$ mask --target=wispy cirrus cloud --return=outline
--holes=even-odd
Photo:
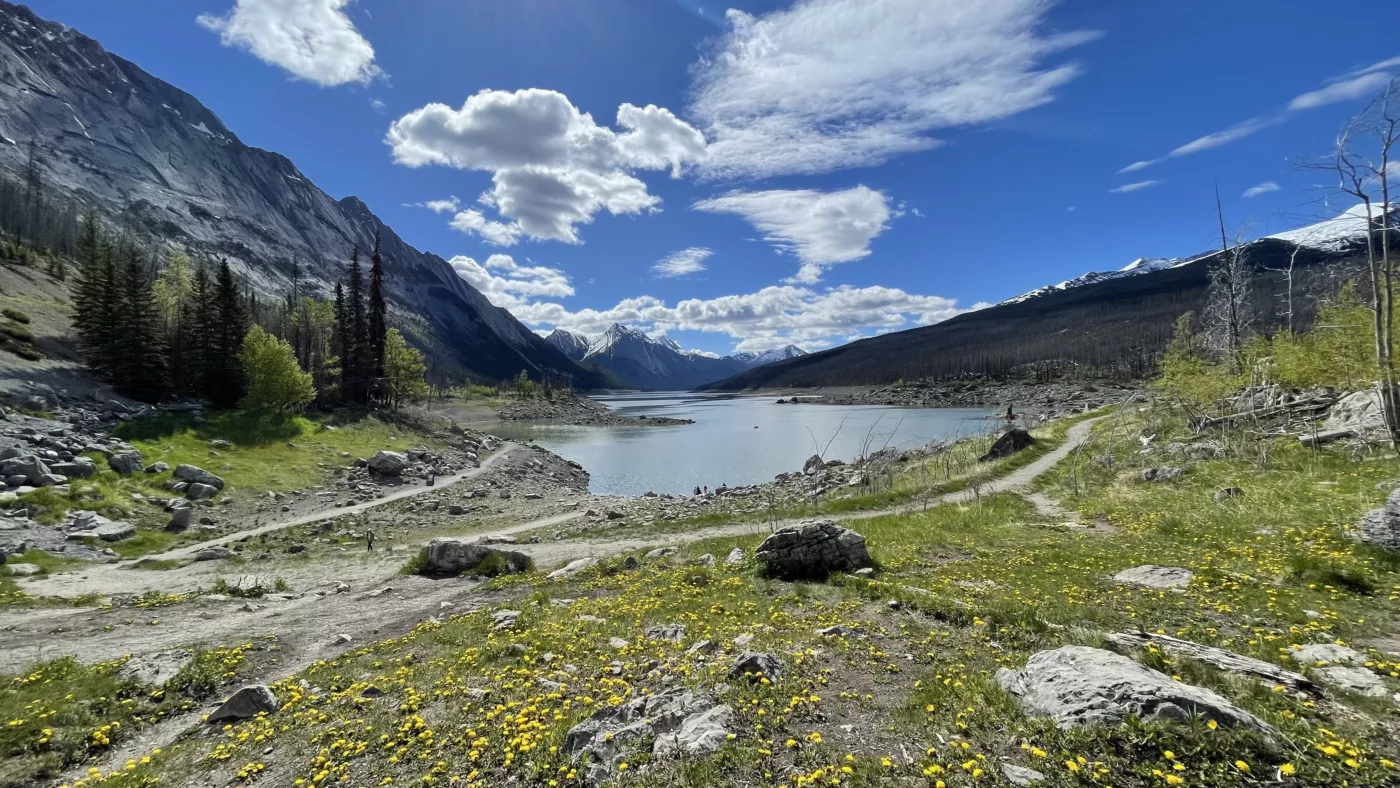
[[[659,278],[673,278],[685,276],[706,270],[705,260],[714,254],[713,250],[701,247],[692,247],[674,252],[652,266],[653,273]]]
[[[1255,197],[1263,194],[1280,191],[1281,187],[1277,183],[1270,181],[1266,181],[1247,189],[1243,192],[1242,197],[1247,198]]]
[[[1093,31],[1056,32],[1045,29],[1052,2],[1033,0],[800,0],[791,6],[760,15],[731,9],[725,15],[729,28],[695,67],[690,111],[712,141],[701,171],[713,178],[757,178],[785,174],[811,174],[882,163],[895,156],[940,145],[933,132],[1000,120],[1054,100],[1055,92],[1078,76],[1080,68],[1072,62],[1052,62],[1060,55],[1099,36]]]
[[[1251,118],[1219,131],[1204,135],[1175,148],[1162,157],[1137,161],[1117,171],[1122,174],[1140,171],[1171,158],[1177,158],[1224,146],[1250,136],[1268,127],[1286,122],[1293,113],[1342,102],[1356,100],[1379,92],[1400,74],[1400,57],[1393,57],[1333,78],[1321,88],[1297,95],[1281,110],[1272,115]]]
[[[1147,180],[1138,182],[1126,184],[1110,189],[1109,193],[1130,193],[1157,186],[1163,182],[1160,180]]]

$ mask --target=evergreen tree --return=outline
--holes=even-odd
[[[166,367],[170,391],[183,394],[189,387],[189,360],[187,356],[188,338],[186,328],[193,276],[193,266],[187,254],[180,247],[171,247],[166,264],[157,276],[153,289],[155,301],[159,311],[166,350]]]
[[[120,391],[139,400],[156,401],[168,390],[160,312],[152,285],[151,274],[144,252],[136,245],[129,245],[124,251],[117,292],[121,326],[121,340],[115,348],[115,384]]]
[[[363,276],[358,259],[357,248],[352,254],[349,272],[347,294],[347,321],[346,351],[342,357],[342,367],[345,372],[345,388],[347,400],[355,404],[365,404],[368,398],[367,382],[372,372],[372,361],[368,339],[368,324],[364,294]]]
[[[245,300],[226,260],[222,260],[214,284],[211,337],[212,341],[206,371],[206,397],[218,407],[233,407],[241,398],[244,385],[240,355],[248,323]]]
[[[184,392],[202,397],[206,395],[212,362],[211,357],[214,346],[214,288],[206,266],[201,264],[195,270],[192,278],[188,302],[182,313],[183,352],[185,360],[185,366],[180,375],[184,383]]]
[[[334,307],[334,323],[332,352],[339,361],[339,375],[340,379],[337,394],[341,398],[346,397],[346,366],[348,355],[348,340],[349,334],[347,306],[345,300],[343,285],[338,281],[335,286]]]
[[[385,355],[387,323],[387,310],[383,292],[384,275],[380,239],[380,234],[376,232],[374,248],[372,253],[368,313],[368,340],[374,378],[382,378],[385,373]]]
[[[74,298],[74,324],[87,365],[99,376],[116,381],[119,354],[122,342],[121,291],[113,247],[105,236],[95,215],[89,214],[81,231],[78,246],[79,273]]]

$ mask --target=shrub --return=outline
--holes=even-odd
[[[10,308],[0,309],[0,314],[9,319],[17,323],[28,325],[31,321],[30,317],[24,312]]]

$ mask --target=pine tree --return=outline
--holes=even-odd
[[[363,278],[358,259],[358,249],[352,253],[347,292],[347,321],[346,351],[342,357],[342,364],[345,374],[347,399],[354,404],[365,404],[368,398],[367,380],[372,372],[372,362],[368,339],[368,323],[365,305]]]
[[[115,383],[120,391],[139,400],[156,401],[168,390],[161,326],[161,317],[152,286],[151,275],[143,250],[131,244],[124,251],[119,280],[118,292],[121,327],[121,341],[115,348]]]
[[[206,376],[206,397],[218,407],[233,407],[242,396],[244,384],[240,354],[248,323],[245,300],[226,260],[222,260],[214,283],[212,344]]]
[[[170,390],[177,393],[184,393],[189,385],[189,362],[186,349],[188,342],[186,326],[192,287],[193,267],[187,254],[180,247],[172,247],[165,266],[157,276],[153,289],[155,301],[160,313],[165,346],[167,351],[166,366]]]
[[[103,233],[95,215],[89,214],[80,235],[78,255],[80,270],[74,299],[75,305],[74,323],[87,365],[97,374],[109,380],[117,382],[122,336],[121,292],[114,249]]]
[[[185,383],[184,393],[204,397],[208,389],[214,342],[214,289],[206,265],[201,264],[196,268],[192,279],[188,303],[182,314],[181,330],[184,335],[184,349],[185,367],[181,376]]]
[[[337,282],[335,287],[334,306],[334,322],[332,351],[339,361],[340,384],[338,388],[338,396],[343,398],[347,393],[346,380],[346,367],[348,356],[348,341],[349,333],[347,308],[342,283]]]
[[[383,293],[384,275],[380,239],[380,234],[376,232],[374,248],[372,253],[369,295],[368,332],[369,348],[373,366],[373,376],[381,379],[384,375],[387,322],[387,309]]]

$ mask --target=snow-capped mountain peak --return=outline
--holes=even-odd
[[[1134,276],[1184,265],[1195,259],[1167,258],[1138,258],[1122,268],[1115,271],[1089,272],[1079,277],[1053,285],[1044,286],[1003,301],[997,306],[1021,303],[1036,297],[1100,282]]]

